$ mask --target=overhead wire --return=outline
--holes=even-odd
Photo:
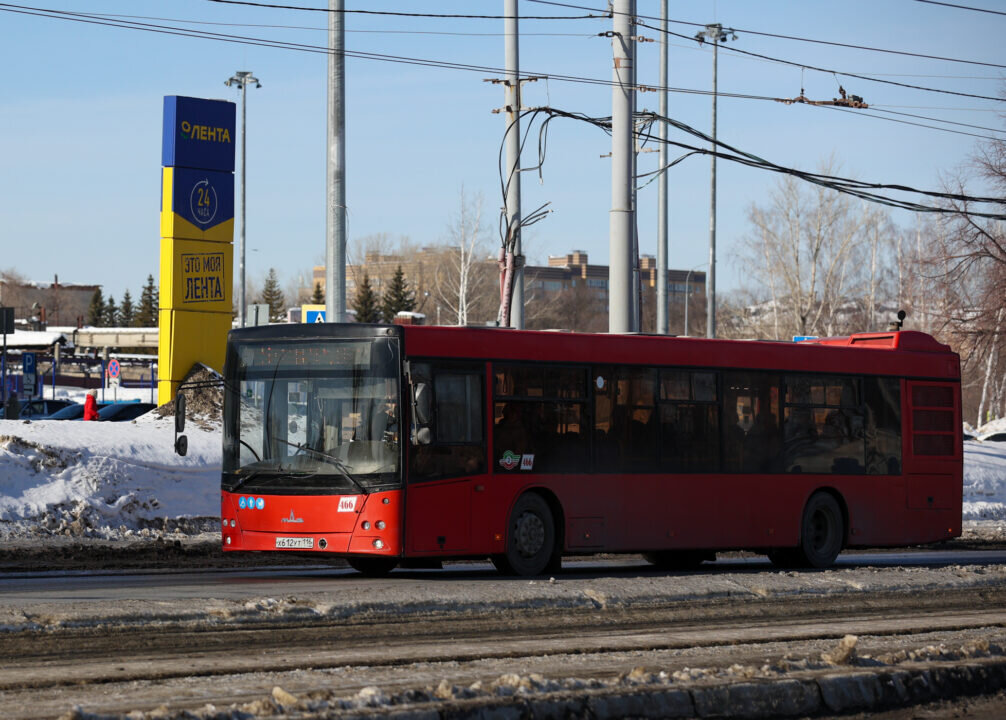
[[[939,0],[915,0],[918,2],[952,8],[997,15],[1006,16],[1006,12],[981,8],[973,7],[938,1]]]
[[[934,205],[927,205],[882,194],[874,191],[885,190],[915,194],[935,199],[984,204],[1005,205],[1004,198],[986,197],[936,191],[922,190],[901,184],[868,182],[844,177],[810,172],[779,165],[751,153],[743,151],[708,135],[680,121],[654,113],[637,113],[637,117],[644,116],[656,122],[662,122],[713,145],[716,149],[703,148],[669,139],[665,140],[648,133],[635,132],[636,136],[678,147],[689,152],[674,162],[679,162],[688,156],[696,154],[710,155],[750,167],[793,176],[799,179],[871,202],[917,212],[944,214],[957,212],[953,209]],[[556,118],[567,118],[589,123],[611,135],[611,117],[594,117],[548,107],[527,111],[521,116],[544,114],[548,116],[543,122],[543,127]],[[970,216],[1006,221],[1006,214],[989,212],[969,212]]]
[[[741,33],[772,38],[839,47],[912,57],[965,64],[999,68],[1006,68],[1006,65],[981,61],[932,55],[899,50],[817,39],[754,30],[731,26],[731,30]],[[533,3],[597,12],[603,11],[587,6],[550,0],[526,0]],[[667,19],[670,23],[704,28],[707,23],[702,23],[671,19]],[[662,21],[661,17],[635,13],[635,19]]]
[[[207,0],[212,3],[276,9],[327,13],[340,12],[345,15],[363,15],[405,17],[440,19],[469,19],[502,20],[509,16],[502,15],[447,13],[427,13],[396,11],[352,9],[333,10],[327,7],[310,7],[261,2],[253,0]],[[523,15],[519,16],[519,20],[564,20],[595,19],[599,17],[611,17],[606,11],[602,10],[603,15],[597,16],[592,15],[580,16],[531,16]]]
[[[327,46],[323,46],[239,35],[228,34],[127,20],[109,19],[107,15],[98,15],[4,3],[0,3],[0,11],[99,25],[144,31],[162,34],[328,55],[331,51]],[[502,68],[387,54],[345,50],[345,56],[362,59],[482,73],[503,73]],[[574,83],[613,86],[613,80],[547,73],[530,73],[558,81]],[[913,125],[923,128],[992,140],[996,138],[963,131],[888,118],[867,113],[870,117]],[[638,91],[661,90],[681,94],[712,95],[712,91],[677,87],[660,87],[637,85]],[[717,97],[771,101],[780,100],[769,96],[719,91]],[[964,124],[932,118],[933,121],[960,125]],[[724,48],[733,51],[753,55],[757,54],[732,48]],[[797,65],[789,61],[767,58],[774,61]],[[811,68],[825,72],[836,72],[815,68]],[[668,34],[685,37],[675,33]]]
[[[1001,102],[1006,102],[1006,98],[968,93],[905,83],[836,70],[770,56],[724,44],[719,47],[729,52],[745,55],[804,69],[808,69],[820,72],[865,80],[871,82],[890,85],[923,91],[944,94]],[[656,32],[662,32],[675,37],[687,39],[694,39],[682,34],[656,27],[641,22],[637,25],[645,27]]]

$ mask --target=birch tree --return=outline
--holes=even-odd
[[[477,319],[483,319],[486,301],[494,300],[491,267],[485,262],[488,255],[488,234],[482,220],[483,197],[479,194],[470,200],[462,187],[457,214],[452,217],[448,230],[448,243],[435,270],[434,289],[440,303],[455,317],[457,325],[465,325]]]

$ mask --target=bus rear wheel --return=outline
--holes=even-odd
[[[347,561],[350,567],[364,575],[370,577],[383,577],[387,575],[396,567],[398,563],[397,559],[380,557],[350,557]]]
[[[555,523],[552,513],[548,505],[540,495],[531,492],[523,495],[516,502],[511,512],[507,530],[505,555],[493,557],[493,563],[501,572],[526,576],[539,575],[549,569],[554,569],[558,564]]]
[[[800,564],[807,567],[824,568],[831,566],[842,549],[844,538],[844,525],[842,511],[836,498],[827,492],[818,492],[810,498],[803,512],[801,527],[801,543],[797,551]]]

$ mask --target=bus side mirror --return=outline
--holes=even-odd
[[[429,445],[433,436],[430,428],[431,412],[431,390],[429,382],[416,382],[413,386],[413,405],[414,423],[413,444],[420,445]]]
[[[184,457],[187,453],[187,437],[179,434],[184,431],[185,421],[185,396],[180,393],[176,396],[175,405],[175,438],[174,447],[176,454]]]
[[[186,405],[185,396],[180,393],[176,396],[175,405],[175,429],[176,433],[180,433],[184,431],[185,423],[185,409]]]

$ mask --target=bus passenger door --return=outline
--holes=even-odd
[[[414,419],[414,435],[409,451],[408,484],[406,502],[406,550],[420,554],[460,554],[471,550],[473,476],[485,473],[486,458],[483,411],[484,385],[484,365],[463,362],[414,360],[410,364]]]

